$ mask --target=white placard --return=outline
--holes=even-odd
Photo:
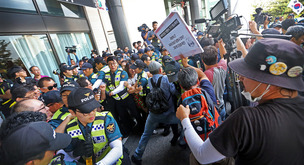
[[[162,43],[164,47],[168,50],[171,56],[176,60],[180,59],[180,55],[183,55],[184,57],[188,57],[196,54],[203,53],[203,50],[197,40],[189,29],[187,25],[180,16],[177,12],[171,12],[167,18],[165,20],[159,27],[155,32],[155,33]]]

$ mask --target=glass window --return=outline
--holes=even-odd
[[[82,7],[80,6],[75,5],[71,4],[58,2],[57,0],[36,0],[40,11],[42,15],[46,15],[61,16],[79,18],[84,18],[84,13]]]
[[[55,60],[54,55],[51,48],[46,35],[17,35],[13,36],[0,36],[0,67],[2,73],[6,73],[7,69],[11,67],[11,66],[15,64],[21,66],[25,66],[29,72],[30,66],[38,66],[40,69],[42,75],[46,75],[53,78],[59,85],[58,76],[53,74],[52,71],[58,69],[58,66]]]
[[[58,55],[61,63],[67,63],[68,65],[68,55],[66,51],[66,47],[71,47],[76,46],[76,56],[77,56],[79,60],[83,57],[86,56],[91,59],[90,55],[91,51],[93,48],[89,35],[86,33],[69,33],[67,34],[51,34],[51,38],[53,43],[54,43],[55,48]],[[77,61],[76,57],[73,55],[69,56],[75,61]]]
[[[18,12],[33,13],[37,13],[33,3],[32,0],[1,0],[0,3],[0,11],[11,11]]]

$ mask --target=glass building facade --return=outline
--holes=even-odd
[[[0,72],[4,77],[8,69],[14,65],[22,66],[29,74],[27,75],[31,76],[29,69],[32,66],[39,66],[42,75],[52,76],[59,85],[59,80],[57,75],[54,75],[52,71],[58,69],[59,63],[67,63],[67,54],[65,50],[68,47],[77,46],[76,56],[80,59],[85,56],[89,58],[91,50],[94,48],[91,38],[90,30],[84,13],[83,7],[66,3],[59,2],[56,0],[12,0],[8,1],[0,1],[0,19],[2,23],[0,27]],[[73,54],[72,59],[77,60]]]

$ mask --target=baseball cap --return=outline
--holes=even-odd
[[[203,32],[199,31],[197,34],[199,37],[199,35],[203,36]]]
[[[162,61],[163,64],[166,65],[172,61],[173,61],[171,57],[167,55],[165,56],[163,56]]]
[[[65,148],[70,144],[71,140],[71,136],[67,134],[60,133],[56,133],[48,123],[43,121],[37,122],[32,122],[25,124],[19,126],[11,131],[9,135],[2,141],[3,152],[3,156],[9,160],[13,160],[16,164],[27,159],[38,155],[47,151],[53,151]]]
[[[73,91],[75,89],[80,87],[78,83],[74,81],[66,81],[68,82],[64,82],[61,87],[60,92],[61,93],[68,90],[69,91]]]
[[[131,56],[131,60],[137,61],[135,60],[139,59],[139,56],[137,54],[133,53]]]
[[[47,105],[51,103],[55,103],[62,102],[61,95],[60,97],[60,92],[56,90],[52,90],[54,91],[50,91],[46,93],[45,93],[42,95],[44,102],[45,105]]]
[[[88,63],[84,63],[80,69],[80,70],[84,70],[89,68],[93,68],[92,64]]]
[[[85,56],[81,59],[85,61],[86,60],[88,60],[88,57]]]
[[[149,72],[153,72],[154,71],[159,70],[159,69],[161,66],[161,64],[155,61],[152,61],[149,65],[148,67],[149,71]]]
[[[144,54],[145,53],[149,51],[150,51],[152,50],[148,47],[147,46],[144,50]]]
[[[277,30],[273,28],[268,28],[270,29],[266,29],[261,32],[263,34],[279,34],[281,33]]]
[[[138,51],[138,55],[139,53],[143,54],[144,53],[144,49],[139,49]]]
[[[304,91],[304,83],[302,79],[302,75],[304,62],[304,49],[292,42],[287,40],[282,39],[268,38],[260,40],[254,44],[244,59],[237,59],[232,61],[228,64],[232,70],[243,76],[254,80],[262,83],[269,84],[289,89],[300,91]]]
[[[180,70],[181,67],[180,66],[178,62],[174,61],[171,62],[166,65],[164,70],[168,78],[169,82],[176,82],[178,79],[178,74]]]
[[[99,63],[103,64],[107,64],[106,63],[103,58],[104,57],[96,57],[94,60],[95,64],[99,64]]]
[[[123,55],[119,53],[118,55],[117,53],[117,59],[119,62],[122,58],[123,60]]]
[[[145,68],[146,65],[145,64],[142,60],[138,59],[134,62],[134,64],[129,67],[132,69],[141,68],[141,69]]]
[[[273,28],[278,27],[282,28],[282,27],[281,23],[275,23],[277,24],[273,24]]]
[[[105,52],[102,54],[102,57],[107,57],[113,54]]]
[[[164,46],[161,50],[161,53],[163,51],[167,51],[167,50]]]
[[[67,65],[62,65],[60,70],[63,72],[65,72],[67,70],[72,70],[78,66],[71,66],[71,67]]]
[[[68,97],[68,103],[69,107],[78,109],[81,113],[89,113],[95,109],[101,106],[101,105],[97,100],[96,102],[95,97],[93,91],[87,88],[80,87],[75,90],[72,91]]]

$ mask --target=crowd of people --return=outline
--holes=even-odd
[[[260,33],[254,20],[249,22],[250,31],[256,34],[284,34],[293,36],[287,39],[266,38],[261,37],[242,39],[236,38],[237,49],[242,53],[242,57],[227,64],[225,44],[222,39],[217,39],[202,32],[195,32],[195,28],[191,29],[205,52],[186,58],[182,55],[180,61],[175,61],[154,33],[158,26],[157,22],[152,23],[153,30],[142,29],[141,35],[144,41],[133,42],[133,50],[127,47],[119,48],[111,54],[107,49],[100,55],[93,49],[89,58],[84,56],[80,61],[75,52],[68,53],[68,64],[60,63],[59,84],[49,75],[42,75],[37,66],[29,67],[33,77],[29,77],[24,69],[18,65],[7,69],[7,73],[11,80],[0,77],[1,97],[0,164],[96,164],[100,165],[117,164],[131,164],[130,160],[137,165],[142,164],[142,157],[151,135],[156,134],[156,127],[164,127],[163,136],[167,136],[172,129],[173,137],[170,142],[172,146],[178,145],[184,148],[188,145],[191,150],[190,164],[210,164],[214,162],[221,164],[303,164],[303,135],[304,99],[301,95],[304,90],[303,74],[304,58],[304,26],[290,18],[281,22],[278,20],[269,26],[268,18],[264,24],[264,30]],[[226,106],[231,99],[227,90],[227,82],[228,66],[239,75],[238,79],[242,82],[244,90],[242,93],[248,101],[248,106],[232,109]],[[133,133],[142,135],[133,156],[129,156],[127,150],[121,141]],[[72,60],[71,55],[76,55],[76,61]]]

